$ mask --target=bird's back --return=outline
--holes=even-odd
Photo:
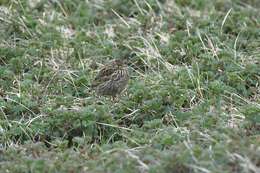
[[[121,65],[121,61],[117,60],[113,60],[115,61],[112,61],[104,65],[104,66],[98,73],[94,79],[92,83],[92,87],[95,87],[109,80],[112,74],[117,70],[118,70],[118,65]]]
[[[99,95],[103,95],[116,96],[116,95],[121,93],[126,87],[129,79],[129,76],[127,67],[120,69],[115,71],[110,77],[110,79],[103,83],[98,86],[96,91]]]

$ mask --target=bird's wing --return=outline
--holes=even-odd
[[[92,87],[94,87],[100,84],[109,80],[112,74],[116,71],[116,67],[110,64],[111,65],[105,65],[98,73],[94,79],[92,83]]]
[[[109,76],[116,70],[112,67],[105,66],[105,67],[100,70],[94,80],[98,80],[106,76]]]
[[[121,70],[117,70],[111,75],[110,80],[113,81],[118,81],[123,79],[127,79],[128,77],[128,73],[127,69],[119,69]]]

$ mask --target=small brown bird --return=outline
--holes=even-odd
[[[92,84],[92,87],[96,87],[96,91],[98,95],[111,96],[113,97],[113,99],[125,89],[129,80],[129,75],[127,66],[125,65],[123,60],[119,59],[115,60],[114,60],[105,65],[99,72],[95,78]]]

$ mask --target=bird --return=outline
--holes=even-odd
[[[108,96],[112,96],[113,100],[114,100],[116,96],[120,94],[126,87],[128,83],[129,79],[129,74],[127,65],[126,65],[124,60],[120,59],[116,59],[104,65],[104,67],[99,71],[97,75],[94,79],[92,83],[92,87],[95,88],[97,95]]]
[[[95,87],[104,82],[108,80],[109,80],[110,76],[118,69],[121,67],[122,67],[123,63],[124,63],[122,59],[117,59],[113,60],[104,65],[98,73],[94,79],[92,83],[92,87]]]

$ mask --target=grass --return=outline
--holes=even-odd
[[[39,0],[14,0],[8,1],[0,0],[0,115],[0,164],[1,172],[25,173],[30,172],[145,172],[157,173],[170,172],[181,173],[192,172],[219,173],[226,172],[257,173],[260,169],[260,82],[260,14],[260,3],[256,0],[182,0],[116,0],[100,1],[65,0],[61,1]],[[127,91],[115,102],[103,97],[98,98],[89,86],[98,70],[91,68],[94,61],[99,66],[114,58],[127,58],[131,77]]]

